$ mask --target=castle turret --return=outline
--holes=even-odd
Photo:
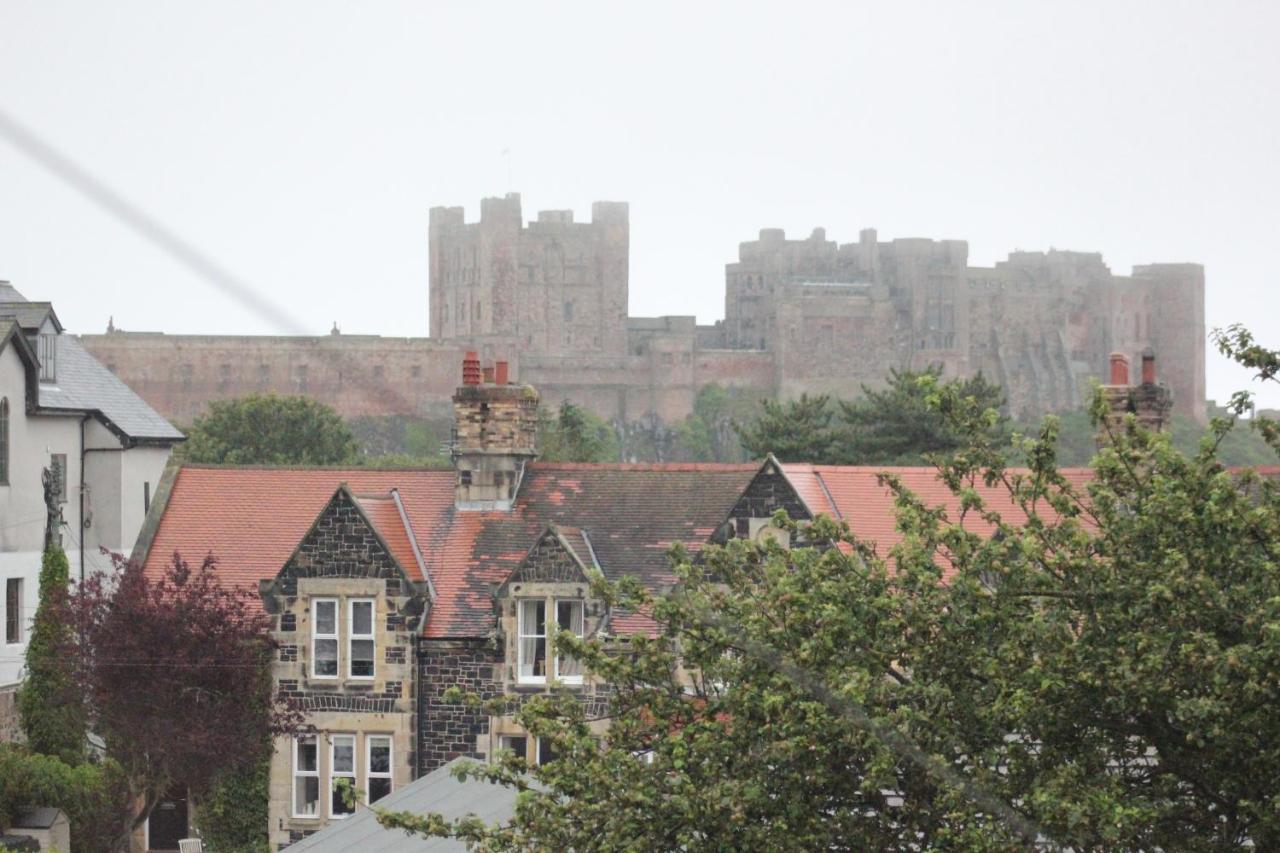
[[[532,386],[510,383],[508,363],[502,360],[490,367],[482,368],[476,352],[468,352],[463,362],[463,384],[457,387],[453,397],[455,423],[451,454],[455,470],[455,506],[461,510],[510,510],[518,491],[526,463],[536,457],[538,394]]]

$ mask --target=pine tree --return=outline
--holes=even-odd
[[[67,557],[60,547],[54,545],[44,553],[39,582],[39,604],[26,654],[26,678],[18,699],[21,722],[30,747],[35,752],[56,757],[74,766],[83,760],[87,726],[85,706],[73,680],[68,658],[72,651],[72,639],[67,608],[69,569]]]

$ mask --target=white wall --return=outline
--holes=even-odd
[[[18,682],[30,623],[38,602],[38,584],[46,516],[41,475],[55,452],[67,455],[66,503],[62,506],[62,544],[67,554],[72,580],[80,576],[81,542],[84,546],[84,573],[111,570],[111,559],[100,553],[100,546],[128,555],[144,520],[143,482],[150,482],[153,497],[170,452],[168,448],[138,447],[123,451],[117,437],[93,418],[84,424],[85,448],[110,448],[107,452],[88,452],[85,461],[85,517],[91,522],[86,529],[80,514],[80,477],[81,417],[26,414],[25,371],[13,345],[0,352],[0,396],[9,398],[10,470],[9,485],[0,485],[0,623],[4,620],[5,579],[23,578],[22,643],[7,644],[0,624],[0,688]]]

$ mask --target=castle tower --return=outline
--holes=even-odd
[[[509,382],[507,362],[503,361],[482,369],[476,352],[468,352],[463,362],[463,384],[458,386],[453,396],[455,422],[452,446],[452,455],[455,472],[455,507],[461,510],[510,510],[518,491],[526,463],[536,457],[538,393],[533,387]]]
[[[463,208],[432,208],[430,223],[430,337],[476,347],[488,357],[520,355],[575,357],[586,355],[624,355],[629,282],[629,209],[625,203],[595,202],[590,223],[575,223],[572,210],[541,210],[534,221],[523,224],[520,195],[512,192],[504,197],[482,199],[480,222],[466,224]]]

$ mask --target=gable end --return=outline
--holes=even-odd
[[[582,561],[566,544],[554,528],[548,527],[535,545],[508,578],[504,586],[513,583],[589,583]]]
[[[761,467],[741,495],[730,512],[728,522],[738,536],[746,536],[745,525],[749,519],[770,518],[778,509],[784,509],[793,520],[812,520],[813,515],[782,470],[780,464],[771,456]]]

